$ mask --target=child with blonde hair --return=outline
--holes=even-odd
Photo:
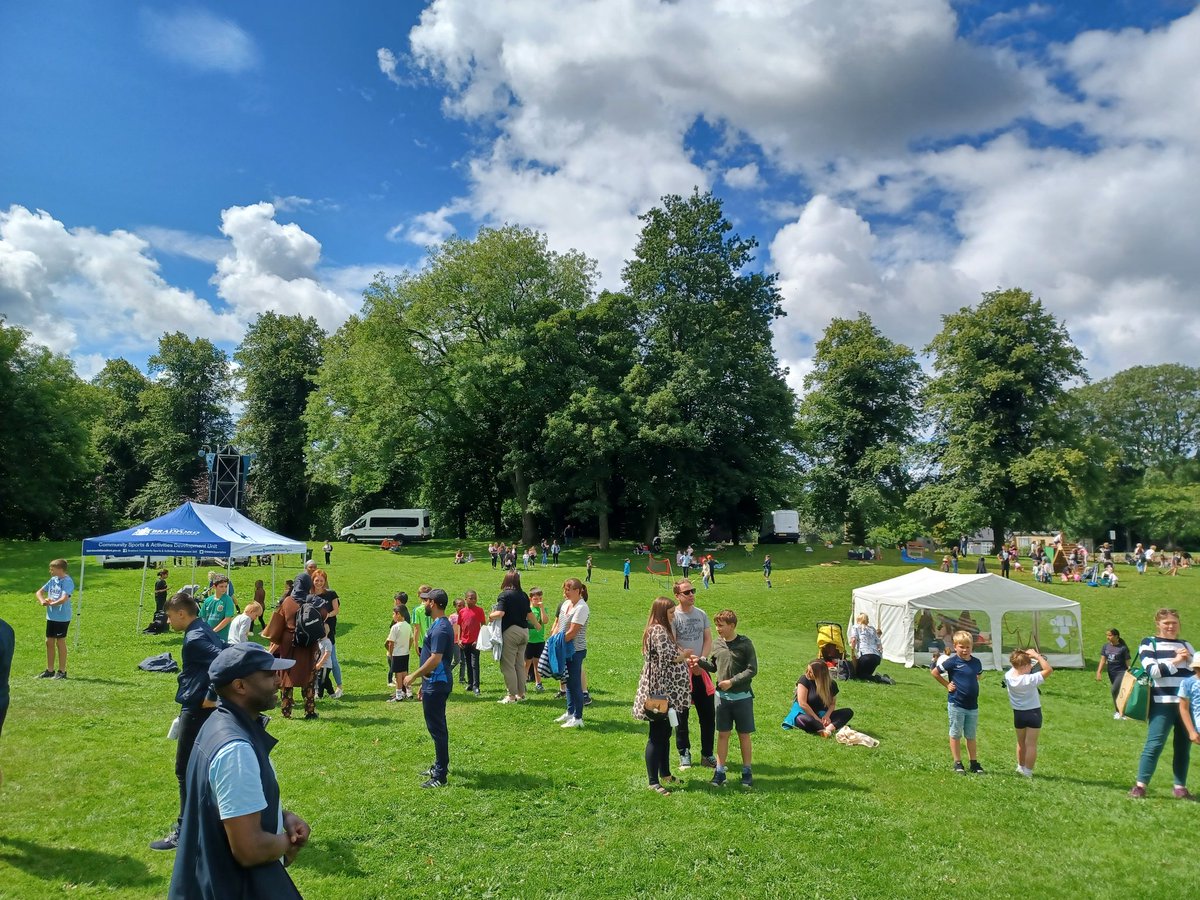
[[[965,737],[969,756],[970,772],[983,775],[984,769],[978,761],[976,737],[978,718],[979,681],[982,676],[982,663],[972,656],[973,638],[969,632],[960,630],[953,634],[954,653],[940,658],[931,670],[932,676],[947,689],[947,708],[949,723],[949,743],[956,773],[965,775],[967,771],[962,762],[961,745]]]
[[[1017,740],[1017,773],[1028,778],[1032,777],[1037,755],[1037,742],[1043,722],[1039,691],[1039,687],[1054,670],[1042,654],[1034,648],[1026,650],[1014,650],[1010,656],[1011,668],[1005,673],[1004,680],[1012,707]],[[1040,671],[1032,672],[1033,661],[1038,663]]]

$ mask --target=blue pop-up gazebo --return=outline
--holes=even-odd
[[[147,557],[155,554],[189,557],[217,556],[227,558],[257,554],[305,553],[307,544],[277,534],[254,522],[234,509],[190,502],[186,502],[177,509],[144,523],[111,534],[87,538],[82,543],[83,562],[80,575],[80,599],[75,611],[80,621],[76,630],[76,643],[81,629],[83,585],[87,554],[112,556]],[[146,562],[143,567],[142,591],[144,596]],[[139,628],[141,604],[139,599]]]

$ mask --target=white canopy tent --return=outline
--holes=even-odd
[[[882,629],[883,658],[912,668],[918,655],[927,652],[926,645],[916,646],[918,620],[926,613],[946,631],[952,630],[961,614],[969,611],[979,630],[975,652],[987,670],[1008,667],[1008,654],[1014,649],[1037,646],[1055,667],[1083,668],[1081,604],[998,575],[948,574],[927,567],[907,574],[853,590],[852,622],[859,613],[867,613],[871,624]]]
[[[225,557],[228,569],[232,557],[272,554],[272,591],[274,591],[274,555],[289,553],[306,554],[307,544],[274,533],[231,508],[186,502],[181,507],[147,522],[112,534],[84,539],[82,546],[83,565],[81,572],[76,618],[80,620],[75,633],[77,645],[82,625],[82,597],[87,554],[133,557],[167,555],[196,558],[206,556]],[[142,591],[144,595],[146,562],[143,568]],[[139,601],[138,628],[141,620],[141,601]]]

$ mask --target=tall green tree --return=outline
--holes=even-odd
[[[866,541],[868,530],[887,521],[901,511],[911,486],[908,465],[920,419],[920,392],[923,380],[915,352],[882,336],[865,313],[854,319],[833,319],[816,345],[813,370],[804,378],[806,392],[799,409],[800,450],[807,466],[804,478],[813,513],[821,523],[843,530],[852,544]]]
[[[91,441],[100,462],[97,499],[105,511],[106,525],[115,526],[126,523],[126,510],[131,500],[149,479],[149,469],[146,463],[147,452],[145,445],[148,439],[142,397],[150,385],[149,378],[124,358],[110,359],[91,382],[99,397],[99,413],[92,422]]]
[[[95,396],[76,375],[70,360],[30,341],[27,332],[0,321],[0,419],[4,420],[8,436],[0,445],[0,533],[13,538],[62,538],[78,536],[80,530],[95,524],[88,519],[98,464],[88,441],[88,421],[96,414]]]
[[[286,316],[269,311],[260,315],[252,324],[233,355],[240,368],[242,412],[237,428],[241,449],[256,455],[249,474],[250,510],[256,519],[281,533],[307,536],[312,519],[309,509],[309,479],[305,477],[305,453],[307,428],[304,416],[322,358],[323,332],[313,317]]]
[[[149,481],[130,502],[128,513],[132,518],[147,518],[165,513],[185,499],[203,499],[204,467],[197,454],[206,446],[213,450],[229,441],[232,431],[231,402],[233,398],[233,387],[228,355],[205,338],[190,338],[181,332],[161,335],[156,353],[149,358],[149,374],[153,383],[140,396],[147,432],[142,459],[149,471]]]
[[[1085,460],[1070,427],[1068,387],[1083,377],[1082,356],[1062,324],[1025,290],[1015,289],[985,293],[980,304],[943,316],[943,328],[925,350],[934,354],[934,375],[927,387],[927,406],[934,419],[937,481],[922,488],[913,499],[928,519],[952,530],[971,531],[988,524],[999,542],[1010,528],[1045,528],[1067,513],[1073,502],[1073,486]]]
[[[626,379],[625,390],[634,398],[633,419],[638,423],[628,455],[638,463],[629,472],[630,497],[645,510],[643,535],[650,538],[660,515],[679,525],[682,539],[694,537],[698,525],[711,520],[725,524],[734,535],[780,496],[791,475],[795,399],[773,350],[771,325],[784,314],[774,275],[750,271],[756,240],[735,235],[717,197],[697,191],[687,198],[672,194],[640,218],[645,222],[632,259],[622,274],[638,312],[638,361]]]

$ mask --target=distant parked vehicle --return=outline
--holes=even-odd
[[[793,510],[774,510],[764,515],[759,539],[760,543],[798,543],[800,539],[800,523],[798,511]]]
[[[433,536],[429,509],[385,509],[372,510],[364,514],[354,522],[341,529],[340,537],[348,543],[362,542],[381,543],[385,538],[402,543],[418,540],[427,540]]]

